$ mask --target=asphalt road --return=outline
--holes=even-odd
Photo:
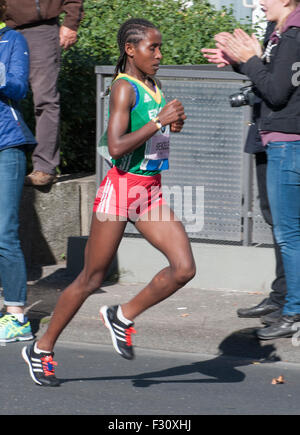
[[[161,416],[169,416],[170,426],[178,424],[178,415],[184,423],[188,416],[211,415],[269,415],[300,414],[300,372],[298,364],[279,362],[269,362],[265,363],[231,357],[202,355],[198,354],[151,350],[136,348],[137,358],[133,361],[127,361],[115,354],[111,346],[91,344],[68,343],[61,341],[57,343],[55,359],[58,363],[56,373],[62,382],[59,388],[48,388],[36,386],[30,379],[27,366],[19,355],[24,344],[16,343],[0,347],[1,368],[0,387],[0,415],[95,415],[110,416],[98,422],[105,426],[122,424],[122,416],[130,416],[130,421],[135,421],[138,416],[157,420]],[[283,376],[285,383],[273,385],[271,380]],[[154,429],[148,419],[147,431]],[[138,432],[138,427],[131,427],[131,433]],[[183,431],[187,430],[185,425]]]

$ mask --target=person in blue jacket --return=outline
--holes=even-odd
[[[24,316],[24,307],[26,302],[27,290],[26,268],[23,253],[21,249],[18,231],[19,227],[19,208],[26,170],[26,152],[28,148],[34,146],[36,142],[34,137],[25,123],[18,106],[18,101],[25,97],[28,89],[29,59],[28,47],[25,38],[19,33],[4,25],[3,18],[6,8],[5,0],[0,0],[0,133],[0,277],[3,290],[5,310],[0,315],[0,343],[33,339],[30,324]]]

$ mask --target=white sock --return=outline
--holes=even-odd
[[[133,323],[132,321],[127,319],[127,318],[124,317],[122,310],[121,305],[118,306],[117,315],[118,319],[123,323],[127,325],[129,325]]]
[[[52,352],[48,351],[42,350],[37,347],[37,343],[35,343],[34,348],[34,352],[38,354],[42,353],[46,353],[50,354]]]
[[[22,313],[13,313],[7,312],[7,314],[15,316],[20,323],[24,323],[24,314]]]

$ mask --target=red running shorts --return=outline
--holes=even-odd
[[[99,216],[104,215],[119,216],[134,222],[147,213],[158,206],[166,203],[162,196],[161,181],[161,175],[149,176],[144,176],[122,171],[115,166],[109,170],[106,176],[103,180],[97,192],[94,204],[93,211]]]

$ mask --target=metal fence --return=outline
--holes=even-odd
[[[234,109],[230,106],[228,96],[233,93],[238,92],[241,87],[248,83],[245,77],[230,70],[220,70],[210,65],[201,65],[197,66],[162,66],[157,76],[161,83],[167,102],[177,97],[183,104],[188,117],[181,134],[171,134],[170,170],[163,172],[162,179],[166,198],[182,220],[190,238],[196,241],[211,241],[215,243],[236,243],[245,245],[272,244],[271,231],[263,219],[259,207],[253,161],[253,156],[246,154],[243,150],[251,115],[249,105]],[[108,108],[108,97],[104,95],[105,89],[110,85],[114,67],[108,66],[97,66],[95,70],[97,79],[97,144],[106,127]],[[108,170],[107,163],[97,154],[96,170],[98,185]],[[136,234],[135,227],[129,223],[126,229],[126,234]]]

